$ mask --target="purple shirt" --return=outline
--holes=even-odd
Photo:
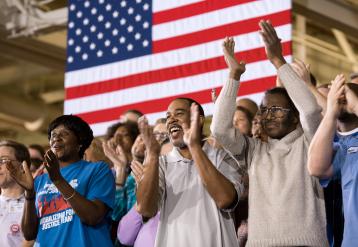
[[[131,210],[122,218],[119,224],[117,232],[117,236],[121,244],[137,247],[153,247],[155,242],[160,213],[158,212],[156,216],[152,218],[148,221],[144,223],[140,214],[136,210],[134,205]]]

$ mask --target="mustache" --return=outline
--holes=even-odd
[[[277,121],[273,120],[261,120],[261,124],[265,125],[268,124],[278,124]]]

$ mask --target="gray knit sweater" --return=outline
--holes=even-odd
[[[256,139],[246,138],[232,126],[232,121],[235,110],[235,101],[239,85],[236,80],[229,80],[224,86],[215,104],[215,110],[211,130],[215,138],[228,150],[234,154],[242,157],[246,149],[249,178],[249,202],[248,239],[247,246],[328,246],[326,231],[325,209],[322,189],[317,179],[309,175],[306,166],[309,143],[313,136],[320,122],[321,110],[314,97],[303,82],[295,73],[287,63],[278,70],[278,74],[300,114],[300,125],[293,131],[280,140],[270,138],[267,144]]]

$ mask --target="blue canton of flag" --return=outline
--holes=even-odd
[[[69,22],[68,24],[67,71],[71,71],[86,68],[150,54],[152,50],[152,4],[150,0],[101,0],[91,1],[69,0]]]

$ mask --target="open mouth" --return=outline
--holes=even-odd
[[[52,148],[53,150],[57,151],[63,148],[61,145],[53,145]]]
[[[169,129],[169,134],[172,136],[177,136],[182,130],[181,126],[177,125],[172,125]]]
[[[274,128],[278,127],[278,124],[274,122],[267,122],[264,124],[265,128]]]

